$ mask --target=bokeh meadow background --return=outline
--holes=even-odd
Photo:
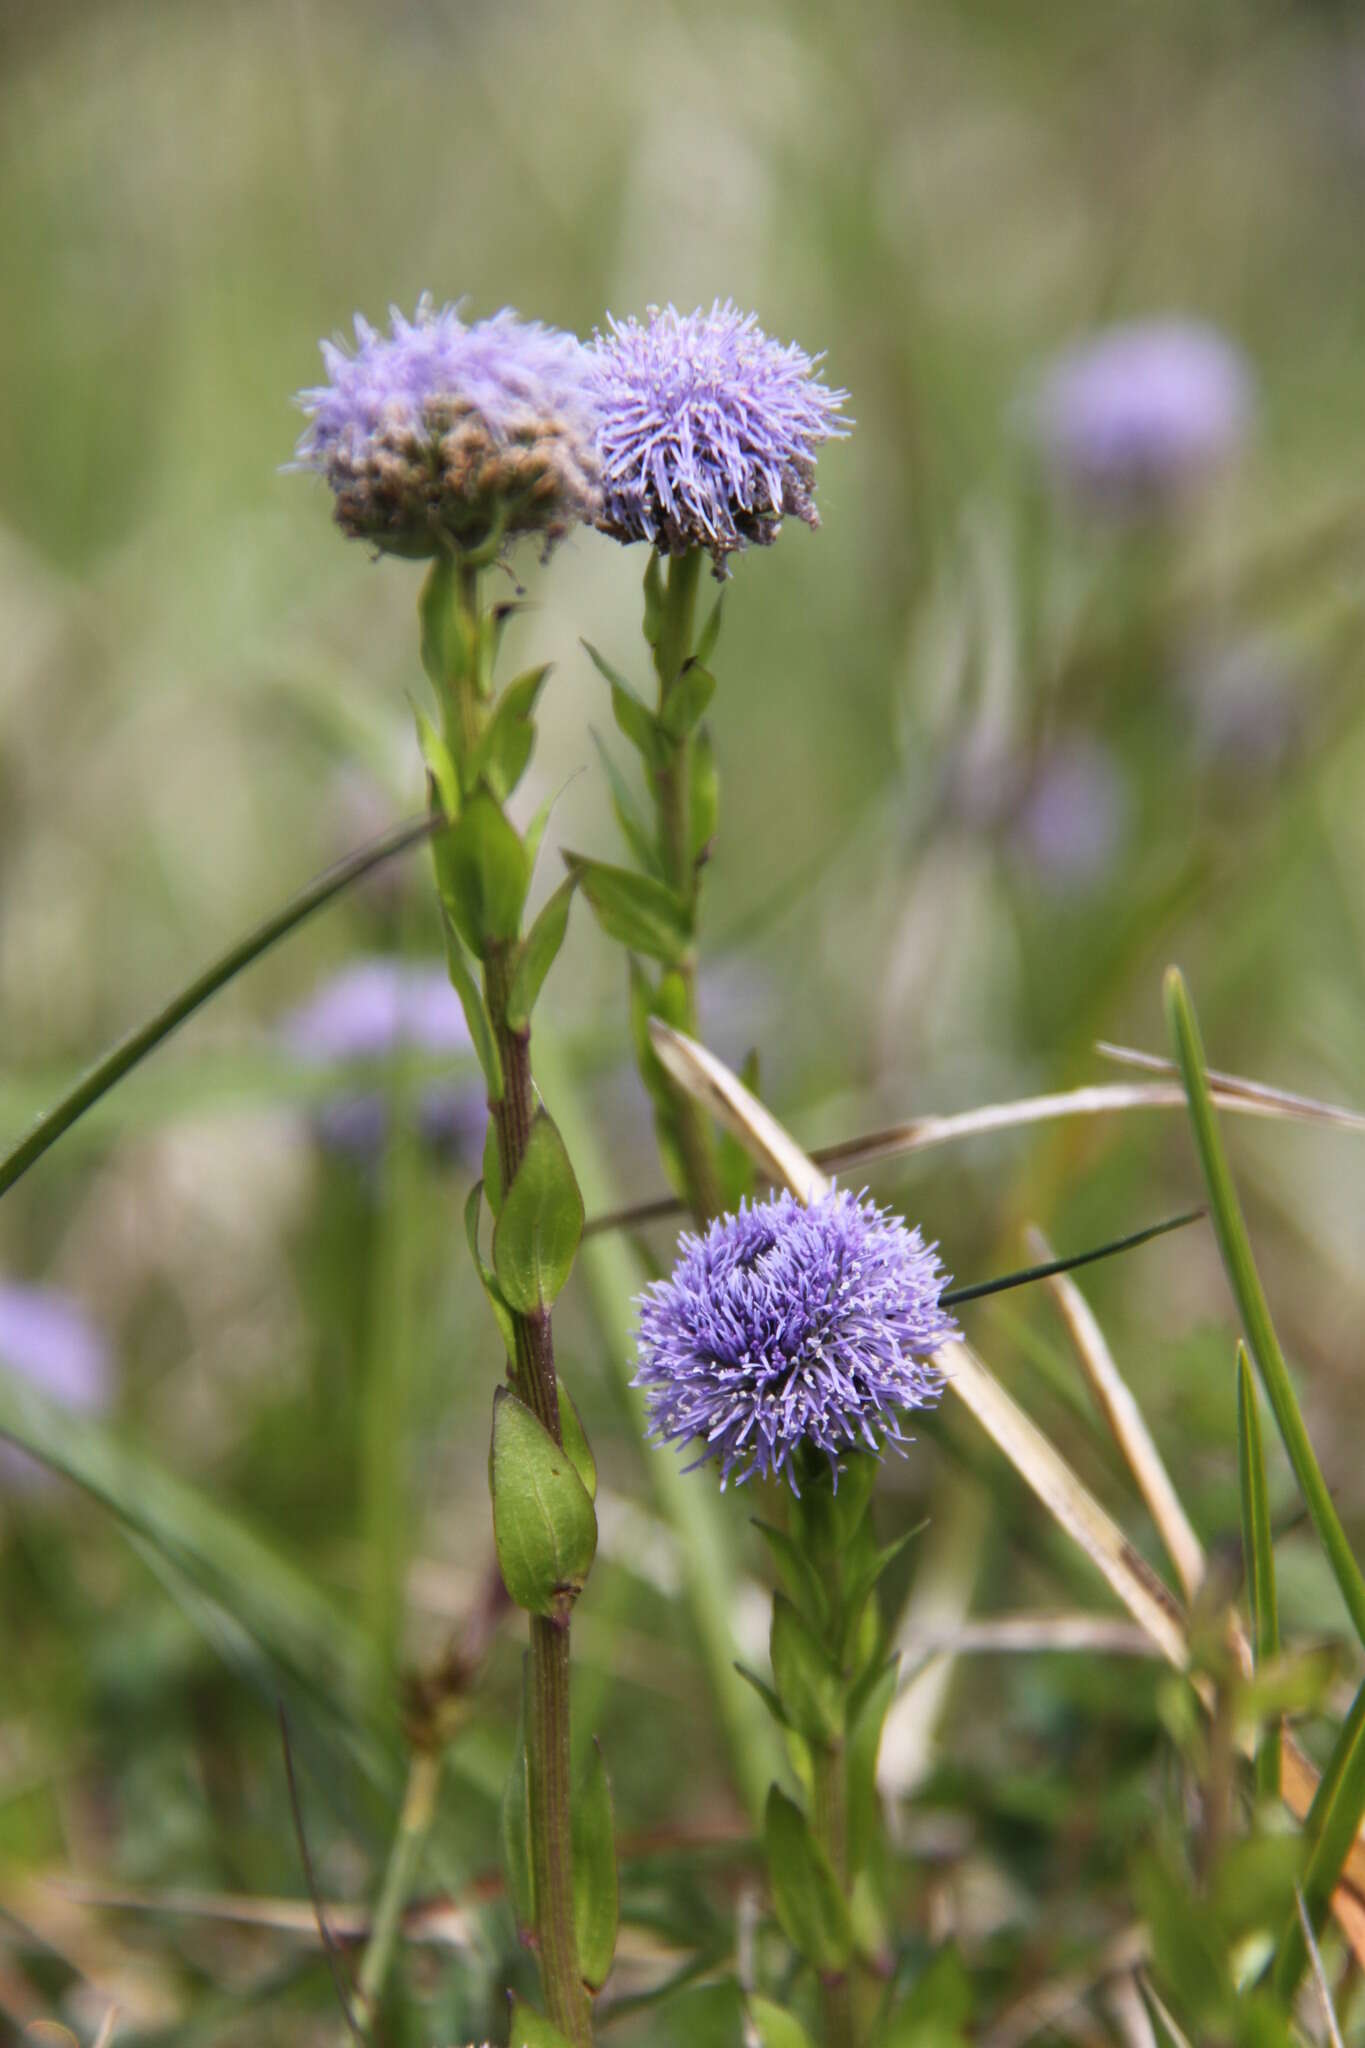
[[[418,572],[341,542],[318,480],[287,471],[321,337],[430,293],[590,332],[606,315],[731,297],[825,360],[858,424],[820,457],[821,527],[736,562],[711,720],[723,784],[722,833],[707,876],[702,1019],[723,1057],[758,1047],[766,1099],[811,1146],[917,1116],[1113,1078],[1097,1038],[1163,1052],[1161,968],[1186,968],[1215,1065],[1359,1106],[1365,1062],[1365,34],[1339,5],[709,5],[54,3],[0,24],[0,1142],[14,1138],[85,1062],[323,865],[423,805],[413,732]],[[491,1563],[484,1461],[498,1346],[462,1247],[476,1066],[433,1025],[388,1059],[319,1022],[318,991],[356,961],[433,962],[441,936],[420,850],[268,954],[0,1203],[0,1287],[58,1289],[91,1323],[86,1372],[47,1388],[111,1431],[108,1495],[152,1504],[144,1525],[29,1465],[0,1471],[0,2011],[11,2030],[48,2018],[86,2041],[115,2000],[121,2040],[309,2043],[340,2035],[289,1811],[276,1699],[287,1698],[307,1833],[326,1898],[364,1910],[381,1868],[399,1784],[397,1714],[356,1705],[324,1658],[334,1600],[369,1704],[481,1632]],[[1006,2000],[1129,1924],[1129,1860],[1160,1809],[1160,1672],[1137,1657],[938,1655],[894,1723],[909,1937],[929,1956],[950,1940]],[[627,1986],[710,1942],[724,1972],[731,1912],[756,1884],[745,1819],[678,1591],[678,1560],[621,1394],[605,1297],[636,1269],[619,1246],[563,1299],[559,1350],[604,1473],[603,1559],[578,1614],[578,1732],[601,1734],[624,1842]],[[1211,322],[1245,355],[1255,407],[1238,459],[1161,519],[1106,516],[1062,491],[1038,451],[1032,395],[1053,356],[1108,322],[1173,314]],[[962,1281],[1024,1261],[1028,1222],[1073,1249],[1186,1206],[1199,1185],[1184,1118],[1153,1112],[1043,1126],[868,1169],[871,1186],[922,1223]],[[1359,1395],[1365,1159],[1354,1136],[1240,1119],[1231,1140],[1256,1244],[1329,1482],[1351,1532],[1365,1534]],[[519,1683],[518,1634],[495,1622],[465,1703],[421,1890],[460,1912],[406,1952],[385,2019],[391,2041],[482,2039],[524,1970],[500,1896],[497,1813]],[[945,1414],[882,1477],[888,1530],[932,1518],[896,1575],[910,1670],[967,1618],[1108,1602],[967,1423]],[[1207,1544],[1237,1557],[1232,1317],[1212,1237],[1194,1229],[1099,1271],[1085,1284]],[[512,665],[554,659],[527,808],[560,787],[539,888],[553,886],[560,845],[616,856],[594,725],[613,749],[609,705],[579,635],[626,667],[636,657],[641,557],[581,531],[541,571],[527,553]],[[632,1058],[620,961],[580,909],[536,1024],[542,1076],[598,1210],[662,1186]],[[1150,1530],[1089,1411],[1048,1299],[1020,1294],[967,1314],[973,1339],[1155,1559]],[[1274,1464],[1286,1627],[1342,1635],[1341,1603]],[[618,2019],[614,2039],[738,2041],[738,2020],[705,1972],[672,2018]],[[742,1497],[727,1501],[739,1639],[762,1661],[764,1570]],[[19,1303],[0,1365],[35,1368]]]

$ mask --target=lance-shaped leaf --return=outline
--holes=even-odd
[[[825,1851],[815,1840],[801,1810],[775,1786],[770,1791],[764,1821],[765,1851],[774,1906],[780,1923],[793,1945],[817,1970],[833,1972],[846,1967],[852,1950],[852,1932],[847,1905]]]
[[[533,1120],[525,1149],[511,1184],[505,1192],[493,1235],[493,1267],[504,1296],[513,1309],[527,1315],[551,1305],[568,1279],[582,1231],[584,1210],[580,1191],[560,1135],[548,1113],[540,1109]]]
[[[460,809],[460,795],[457,771],[449,749],[425,713],[414,706],[415,721],[420,749],[431,786],[436,793],[444,819],[453,823]]]
[[[694,649],[694,660],[705,666],[709,665],[719,638],[724,612],[725,592],[723,588],[717,596]]]
[[[716,836],[719,804],[719,782],[713,745],[707,729],[703,728],[695,736],[692,749],[689,780],[690,826],[690,856],[694,864],[702,859]]]
[[[798,1609],[781,1591],[774,1596],[770,1641],[770,1657],[775,1685],[787,1723],[815,1744],[832,1745],[843,1733],[843,1687],[840,1674]]]
[[[580,1973],[585,1983],[596,1992],[610,1975],[620,1917],[613,1806],[609,1780],[598,1742],[594,1738],[582,1781],[576,1789],[572,1809],[573,1891],[575,1933]]]
[[[561,1433],[564,1448],[590,1497],[595,1501],[598,1482],[595,1460],[575,1404],[562,1381],[558,1387]]]
[[[666,733],[675,741],[685,738],[703,716],[715,692],[716,680],[713,674],[697,660],[685,664],[667,695],[659,722]]]
[[[624,777],[599,734],[594,730],[592,735],[608,785],[614,814],[631,854],[643,871],[664,880],[664,869],[656,841],[649,827],[640,816],[634,799]]]
[[[1211,1100],[1203,1048],[1193,1007],[1178,969],[1166,975],[1165,998],[1168,1019],[1187,1096],[1194,1136],[1209,1193],[1211,1210],[1227,1276],[1239,1309],[1248,1343],[1315,1528],[1359,1638],[1365,1644],[1365,1578],[1354,1557],[1314,1453],[1293,1389],[1255,1263],[1244,1219],[1226,1159]]]
[[[846,1754],[848,1854],[850,1871],[855,1877],[867,1861],[878,1836],[880,1806],[876,1783],[876,1770],[884,1722],[896,1689],[899,1659],[890,1659],[867,1685],[859,1688],[859,1697],[851,1706]]]
[[[1238,1458],[1244,1563],[1249,1595],[1257,1671],[1279,1655],[1279,1635],[1276,1578],[1261,1428],[1256,1392],[1244,1346],[1237,1345],[1238,1386]],[[1256,1750],[1256,1786],[1262,1798],[1280,1796],[1281,1731],[1277,1724],[1266,1731]]]
[[[461,1003],[476,1055],[484,1076],[490,1104],[501,1101],[504,1090],[504,1081],[498,1049],[481,991],[470,966],[457,930],[448,915],[443,918],[443,925],[448,975]]]
[[[613,713],[619,728],[651,769],[658,767],[666,756],[667,744],[656,716],[621,673],[615,669],[595,647],[584,640],[583,645],[594,665],[607,683],[611,691]]]
[[[482,1257],[479,1242],[479,1232],[484,1182],[479,1180],[472,1188],[466,1202],[464,1216],[467,1241],[474,1264],[500,1332],[508,1361],[515,1360],[516,1350],[515,1329],[511,1312],[493,1271]]]
[[[768,1999],[752,1993],[746,2001],[747,2014],[760,2048],[813,2048],[809,2034],[794,2016]]]
[[[507,1001],[507,1024],[512,1031],[519,1032],[527,1028],[544,981],[559,952],[565,936],[572,899],[577,883],[572,873],[552,894],[544,904],[517,954]]]
[[[510,1389],[502,1385],[495,1392],[490,1472],[495,1544],[505,1586],[514,1602],[528,1612],[551,1618],[564,1617],[584,1585],[596,1551],[597,1525],[592,1502],[565,1449],[557,1445],[536,1416]]]
[[[438,879],[443,903],[462,939],[480,959],[493,947],[510,943],[517,938],[530,875],[527,853],[519,836],[492,797],[481,789],[468,801],[455,825],[437,843]]]
[[[481,779],[497,799],[504,802],[519,783],[536,741],[532,714],[551,667],[547,663],[527,671],[506,686],[483,733],[471,753],[465,767],[465,788],[473,789]]]
[[[608,937],[636,952],[643,953],[671,966],[677,964],[687,951],[692,939],[691,921],[685,907],[668,886],[652,877],[567,852],[564,856]]]
[[[828,1616],[828,1602],[822,1582],[804,1551],[787,1532],[754,1517],[753,1525],[765,1539],[781,1573],[787,1592],[813,1628],[821,1630]]]
[[[509,2035],[509,2048],[573,2048],[564,2035],[545,2018],[519,2000],[514,2006]]]

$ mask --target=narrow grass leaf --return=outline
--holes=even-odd
[[[1339,1733],[1304,1826],[1310,1845],[1302,1889],[1308,1921],[1314,1935],[1321,1931],[1337,1885],[1365,1817],[1365,1684],[1361,1686]],[[1286,2004],[1292,1999],[1307,1958],[1303,1929],[1296,1912],[1285,1927],[1275,1958],[1272,1979],[1275,1991]]]
[[[1257,1670],[1279,1654],[1279,1633],[1275,1568],[1260,1419],[1254,1382],[1245,1348],[1240,1342],[1237,1348],[1238,1396],[1238,1463],[1243,1552],[1250,1603],[1255,1663]],[[1281,1737],[1278,1723],[1264,1732],[1256,1753],[1256,1784],[1261,1797],[1279,1797],[1281,1789]]]
[[[1240,1312],[1248,1343],[1318,1536],[1360,1639],[1365,1644],[1365,1580],[1351,1550],[1308,1437],[1271,1318],[1215,1118],[1197,1020],[1180,972],[1171,968],[1165,982],[1166,1011],[1187,1096],[1194,1135],[1209,1194],[1213,1218],[1227,1275]]]

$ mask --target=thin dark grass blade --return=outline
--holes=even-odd
[[[318,1933],[325,1955],[335,1994],[348,2032],[361,2048],[368,2048],[369,2037],[356,2018],[353,2003],[353,1988],[348,1981],[340,1951],[328,1926],[305,1827],[286,1710],[282,1700],[277,1708],[288,1796],[302,1867]]]
[[[268,919],[226,951],[149,1020],[126,1035],[79,1079],[72,1089],[40,1118],[35,1127],[0,1160],[0,1196],[9,1190],[67,1130],[195,1012],[268,949],[364,875],[431,835],[441,820],[426,816],[406,823],[328,869]]]
[[[995,1279],[950,1290],[941,1296],[942,1306],[952,1307],[1066,1273],[1138,1247],[1160,1236],[1174,1231],[1204,1218],[1208,1213],[1206,1208],[1198,1207],[1082,1253],[1054,1259]]]
[[[1209,1193],[1211,1211],[1227,1275],[1240,1311],[1247,1341],[1320,1541],[1360,1639],[1365,1644],[1365,1580],[1351,1550],[1304,1426],[1256,1267],[1244,1219],[1222,1145],[1211,1099],[1202,1042],[1193,1008],[1180,971],[1170,969],[1165,984],[1166,1011],[1187,1096],[1195,1140]]]
[[[1237,1350],[1238,1384],[1238,1457],[1243,1549],[1251,1612],[1256,1667],[1276,1657],[1280,1648],[1275,1567],[1261,1428],[1255,1387],[1245,1347],[1239,1343]],[[1257,1751],[1255,1767],[1257,1790],[1262,1798],[1281,1796],[1281,1731],[1276,1724],[1263,1733]]]
[[[1315,1937],[1322,1930],[1336,1886],[1365,1816],[1365,1687],[1361,1686],[1338,1736],[1304,1825],[1311,1846],[1301,1889],[1308,1920]],[[1276,1993],[1287,2003],[1292,1999],[1308,1957],[1303,1932],[1297,1913],[1291,1916],[1282,1934],[1273,1965],[1272,1980]]]

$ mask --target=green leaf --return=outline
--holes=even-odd
[[[724,614],[725,592],[723,588],[718,595],[695,646],[694,657],[699,664],[708,667],[718,641]]]
[[[506,1195],[493,1232],[493,1267],[504,1295],[513,1309],[528,1315],[551,1305],[567,1282],[582,1233],[585,1207],[557,1126],[542,1108],[533,1119],[525,1150]]]
[[[841,1675],[794,1604],[781,1591],[774,1596],[770,1641],[770,1655],[775,1685],[789,1724],[816,1744],[834,1744],[842,1735],[844,1702]]]
[[[876,1769],[883,1725],[896,1691],[900,1659],[894,1658],[881,1669],[869,1687],[864,1688],[855,1713],[850,1711],[846,1755],[849,1871],[856,1875],[866,1864],[880,1833],[881,1811],[876,1785]]]
[[[496,946],[516,940],[531,873],[522,841],[493,798],[481,789],[471,798],[444,840],[439,876],[445,907],[465,943],[481,959]]]
[[[455,566],[447,556],[434,558],[419,595],[420,652],[423,667],[441,703],[446,702],[453,679],[468,670],[473,654],[466,613],[459,600],[458,577]]]
[[[648,827],[640,817],[626,781],[599,734],[594,729],[592,735],[608,784],[614,814],[629,849],[642,870],[660,880],[664,879],[664,870],[657,846]]]
[[[681,741],[688,736],[704,714],[715,692],[716,680],[713,674],[696,659],[685,663],[667,696],[659,721],[665,732],[675,741]]]
[[[764,1538],[776,1562],[787,1592],[813,1628],[822,1629],[829,1611],[824,1586],[804,1553],[787,1532],[754,1517],[753,1525]]]
[[[643,953],[673,967],[686,954],[692,938],[691,925],[686,909],[668,887],[652,877],[569,853],[564,856],[572,873],[576,875],[606,935],[636,952]]]
[[[1245,1348],[1240,1342],[1237,1348],[1238,1394],[1238,1457],[1243,1548],[1257,1667],[1276,1658],[1279,1648],[1277,1589],[1261,1428],[1255,1388]],[[1278,1799],[1280,1791],[1281,1737],[1278,1725],[1267,1728],[1256,1749],[1255,1772],[1258,1794],[1265,1799]]]
[[[791,2014],[771,2001],[752,1993],[745,2002],[748,2016],[761,2048],[813,2048],[810,2036],[798,2020]]]
[[[505,1385],[495,1391],[490,1466],[495,1545],[505,1586],[512,1600],[526,1611],[550,1618],[564,1618],[584,1585],[596,1551],[597,1529],[592,1502],[570,1459],[527,1406]]]
[[[536,1927],[534,1871],[531,1847],[529,1780],[526,1749],[527,1693],[530,1683],[529,1658],[524,1656],[522,1696],[519,1708],[513,1761],[505,1787],[500,1811],[500,1829],[505,1873],[519,1933],[523,1935]]]
[[[958,1951],[953,1946],[939,1949],[894,2012],[882,2035],[878,2036],[878,2048],[954,2048],[965,2047],[968,2025],[974,2010],[971,1981]]]
[[[598,1741],[594,1739],[582,1781],[575,1792],[572,1809],[573,1889],[574,1919],[580,1974],[592,1991],[599,1990],[609,1975],[615,1951],[619,1919],[619,1898],[612,1798],[609,1781]]]
[[[1365,1579],[1353,1555],[1304,1426],[1253,1257],[1245,1222],[1227,1163],[1210,1096],[1204,1052],[1194,1011],[1179,970],[1172,968],[1165,978],[1165,1003],[1223,1261],[1242,1318],[1248,1344],[1316,1530],[1360,1640],[1365,1644]]]
[[[1302,1889],[1306,1911],[1315,1936],[1321,1932],[1329,1910],[1331,1897],[1365,1818],[1365,1687],[1362,1683],[1337,1738],[1304,1823],[1304,1834],[1310,1845]],[[1278,1948],[1272,1975],[1273,1988],[1286,2007],[1292,1999],[1307,1958],[1302,1928],[1296,1910],[1287,1920]]]
[[[500,1056],[481,991],[467,960],[459,934],[447,915],[442,919],[448,975],[461,1003],[477,1058],[484,1076],[490,1103],[501,1102],[504,1091],[504,1081]]]
[[[452,823],[458,815],[460,806],[459,784],[455,764],[448,748],[425,713],[420,708],[413,706],[420,749],[430,782],[436,793],[445,820]]]
[[[499,802],[505,801],[519,783],[534,748],[535,730],[531,715],[550,671],[550,664],[541,664],[509,682],[465,767],[465,783],[472,790],[481,779]]]
[[[651,547],[644,575],[643,584],[644,609],[643,614],[643,637],[650,648],[657,647],[663,630],[665,595],[659,552]]]
[[[738,1674],[757,1694],[776,1723],[785,1729],[789,1726],[783,1704],[774,1690],[757,1674],[740,1662],[736,1661],[733,1668]]]
[[[709,734],[704,728],[696,734],[692,744],[689,783],[690,823],[689,854],[694,866],[703,860],[716,836],[718,821],[719,785],[713,745]]]
[[[860,1571],[851,1576],[845,1588],[845,1605],[848,1618],[848,1631],[845,1637],[845,1652],[851,1647],[851,1635],[856,1628],[865,1603],[886,1571],[928,1525],[927,1520],[908,1530],[878,1551]]]
[[[79,1078],[75,1084],[0,1161],[0,1196],[16,1183],[39,1158],[99,1100],[211,998],[278,941],[354,883],[389,860],[439,831],[440,820],[426,816],[406,823],[327,870],[276,913],[227,950],[147,1022],[127,1034]]]
[[[479,1245],[479,1228],[484,1182],[480,1181],[474,1185],[466,1201],[464,1215],[466,1235],[473,1262],[498,1327],[509,1363],[516,1359],[516,1336],[512,1314],[493,1271],[483,1259]]]
[[[590,1498],[595,1501],[598,1482],[595,1461],[575,1403],[561,1380],[558,1385],[561,1432],[564,1448]]]
[[[546,2019],[518,1999],[513,2009],[509,2039],[509,2048],[573,2048],[565,2036]]]
[[[772,1787],[767,1802],[764,1825],[765,1851],[774,1906],[780,1923],[793,1945],[818,1971],[836,1972],[847,1966],[853,1945],[848,1909],[824,1849],[814,1840],[804,1814],[776,1785]]]
[[[528,1026],[544,981],[562,945],[566,932],[571,903],[578,882],[572,873],[547,899],[518,951],[507,1001],[507,1024],[512,1031],[520,1032]]]
[[[594,665],[610,687],[613,712],[618,727],[640,754],[650,769],[657,768],[663,762],[667,749],[658,718],[620,672],[611,665],[592,644],[586,641],[581,642]]]
[[[483,1184],[484,1196],[495,1219],[501,1208],[503,1196],[501,1162],[501,1152],[497,1122],[490,1114],[486,1129],[482,1157]]]

